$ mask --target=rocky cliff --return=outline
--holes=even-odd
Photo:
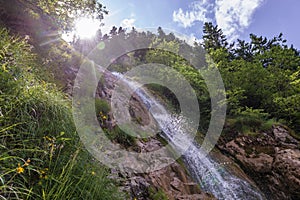
[[[201,190],[199,185],[193,181],[183,166],[176,162],[175,162],[170,165],[159,170],[144,174],[132,173],[122,173],[112,168],[112,177],[120,184],[121,188],[129,193],[132,199],[147,200],[153,199],[153,195],[159,192],[162,192],[164,197],[171,200],[184,200],[188,199],[192,200],[207,199],[215,199],[212,195]],[[127,116],[134,120],[138,119],[138,123],[142,126],[146,126],[155,128],[155,121],[151,116],[137,95],[133,94],[129,106],[131,116]],[[136,139],[135,147],[129,147],[128,150],[142,152],[151,152],[160,149],[163,145],[158,136],[152,136],[146,140],[144,139]],[[108,72],[104,72],[104,83],[99,85],[97,92],[99,98],[110,100],[117,79]],[[115,126],[116,124],[114,117],[110,116],[111,121],[109,124]],[[157,196],[156,198],[161,199],[162,197]],[[122,97],[120,97],[119,101],[122,101]]]
[[[292,137],[289,133],[288,129],[279,125],[273,125],[272,130],[258,134],[252,135],[233,134],[229,135],[225,135],[219,140],[218,147],[224,152],[232,156],[235,160],[242,168],[256,183],[269,199],[276,199],[280,200],[287,199],[293,199],[294,200],[299,199],[300,195],[300,145],[299,141]]]
[[[233,163],[226,167],[235,175],[252,182],[253,179],[255,183],[261,189],[268,199],[297,199],[300,195],[300,146],[299,141],[292,137],[289,133],[287,129],[282,126],[273,126],[272,130],[262,133],[254,135],[245,135],[234,132],[222,136],[219,141],[217,146],[225,156],[216,151],[211,153],[222,163]],[[160,170],[146,174],[140,174],[134,173],[128,174],[112,169],[112,173],[111,177],[117,181],[121,189],[127,191],[130,195],[132,199],[153,199],[153,194],[161,192],[166,199],[215,199],[212,195],[202,191],[198,184],[194,182],[183,166],[176,162]],[[149,114],[147,110],[136,95],[133,94],[130,103],[130,117],[134,119],[138,119],[138,123],[142,126],[151,124],[151,126],[155,127],[154,121]],[[97,97],[110,101],[117,79],[109,72],[105,72],[102,84],[99,84],[97,91]],[[127,149],[140,152],[149,152],[154,151],[162,147],[163,145],[158,137],[154,136],[147,140],[137,139],[135,146]],[[116,126],[116,122],[111,114],[108,126]],[[68,81],[68,92],[72,86],[72,81]],[[72,70],[67,73],[76,74],[76,70]],[[122,101],[122,97],[118,100]]]

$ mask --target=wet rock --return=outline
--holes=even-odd
[[[273,129],[273,134],[275,139],[279,142],[289,143],[294,144],[298,144],[298,141],[291,136],[288,131],[289,130],[287,130],[280,126],[275,126]]]
[[[154,172],[151,172],[148,176],[149,180],[152,184],[153,186],[157,188],[161,188],[166,194],[170,200],[185,199],[215,199],[212,195],[205,192],[201,191],[199,185],[194,182],[186,172],[183,167],[181,167],[178,163],[174,163],[162,169]]]
[[[300,150],[298,149],[282,149],[284,150],[279,150],[276,154],[275,161],[273,165],[275,173],[279,174],[279,178],[278,183],[279,181],[281,182],[283,187],[284,187],[288,190],[292,197],[300,197]]]
[[[241,156],[240,158],[239,156],[240,161],[248,168],[250,168],[257,172],[261,173],[265,173],[270,171],[272,169],[273,159],[270,155],[262,153],[261,153],[253,157],[249,158]]]
[[[131,192],[131,195],[136,198],[141,199],[147,199],[147,198],[149,195],[148,188],[150,185],[146,180],[146,179],[140,176],[136,176],[129,179]]]
[[[237,136],[230,141],[222,140],[218,145],[219,148],[230,155],[237,160],[240,165],[249,176],[252,177],[255,182],[266,195],[268,199],[282,200],[287,199],[298,199],[300,195],[300,158],[299,141],[294,138],[289,134],[288,130],[281,126],[273,126],[272,131],[260,134],[257,136],[249,136],[241,135]]]
[[[128,192],[130,195],[131,199],[150,200],[151,193],[158,191],[163,191],[169,200],[175,200],[180,199],[184,200],[215,199],[211,194],[201,191],[199,185],[193,181],[183,166],[181,166],[176,162],[175,162],[161,169],[141,174],[133,170],[129,171],[124,169],[122,173],[112,169],[112,173],[111,177],[119,183],[121,190]],[[129,112],[124,112],[123,115],[125,119],[131,119],[132,123],[137,125],[134,131],[137,132],[137,138],[135,146],[130,147],[126,150],[133,151],[140,153],[151,152],[159,150],[164,146],[157,137],[157,133],[158,131],[156,122],[149,113],[148,109],[144,105],[136,94],[133,94],[130,100],[127,108]],[[104,85],[98,85],[97,95],[108,100],[110,100],[114,86],[118,79],[106,71],[104,74]],[[167,152],[164,158],[164,154],[160,157],[156,159],[158,164],[160,164],[165,160],[170,159]],[[123,103],[125,96],[120,95],[118,98],[113,101]],[[118,123],[110,113],[111,125],[114,126]],[[149,162],[145,157],[138,157],[137,160],[145,163]],[[125,162],[129,163],[129,164],[133,162],[134,158],[128,156]],[[145,133],[152,133],[152,135],[141,135]],[[155,163],[149,163],[149,166],[157,164]],[[126,87],[123,92],[126,94]]]

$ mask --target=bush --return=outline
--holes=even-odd
[[[270,121],[267,123],[269,115],[268,113],[264,113],[262,109],[257,109],[247,108],[243,111],[240,111],[238,115],[235,116],[233,120],[227,120],[231,122],[230,125],[234,129],[240,132],[247,134],[253,133],[257,133],[262,130],[267,128]]]

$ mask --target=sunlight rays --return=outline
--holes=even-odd
[[[99,20],[95,20],[90,18],[80,18],[82,19],[78,19],[75,23],[75,33],[79,38],[84,39],[93,37],[96,34],[100,27],[100,22]]]

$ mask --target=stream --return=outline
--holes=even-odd
[[[217,199],[224,200],[245,200],[243,199],[252,200],[265,199],[261,193],[253,186],[245,180],[244,180],[231,174],[228,170],[209,155],[205,156],[204,155],[199,145],[190,137],[185,132],[185,128],[181,127],[179,122],[183,119],[179,116],[170,112],[144,88],[140,88],[134,91],[140,98],[156,121],[162,131],[161,135],[166,141],[172,145],[172,148],[182,156],[185,165],[194,180],[200,185],[201,189],[214,195]],[[133,87],[135,83],[123,77],[123,75],[116,73],[112,73],[126,83],[129,87]],[[182,151],[183,144],[191,144],[186,151]]]

